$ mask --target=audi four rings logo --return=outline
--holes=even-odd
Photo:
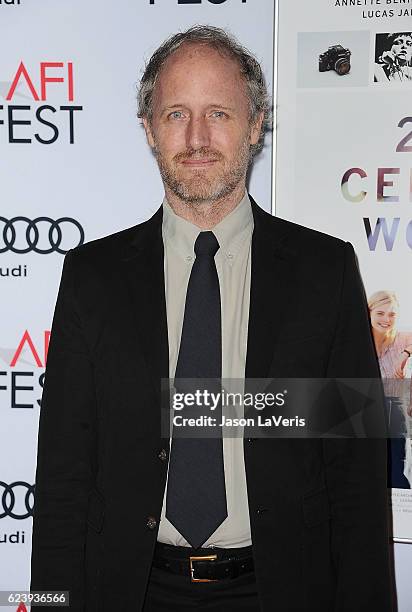
[[[18,216],[8,219],[0,216],[0,254],[9,251],[18,254],[25,254],[29,252],[33,252],[46,255],[54,252],[65,254],[72,248],[79,246],[84,243],[85,236],[83,228],[77,220],[69,217],[62,217],[56,220],[44,216],[38,217],[32,220],[26,217]]]
[[[33,515],[34,501],[34,486],[22,481],[16,481],[10,484],[0,481],[0,518],[9,517],[20,520],[28,518]]]

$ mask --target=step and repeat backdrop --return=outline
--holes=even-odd
[[[274,30],[274,0],[87,0],[0,0],[0,434],[0,591],[28,589],[38,419],[52,317],[64,255],[70,248],[135,224],[151,216],[162,202],[163,192],[156,165],[136,115],[136,86],[150,53],[169,35],[197,23],[225,26],[261,60],[271,88],[274,50],[278,46],[276,200],[273,210],[277,215],[351,241],[357,252],[371,311],[372,324],[383,376],[391,380],[400,367],[406,381],[410,380],[411,359],[400,364],[398,357],[404,349],[412,353],[412,290],[409,277],[412,243],[412,3],[392,0],[280,0],[277,39]],[[392,449],[399,470],[391,470],[393,537],[400,542],[412,542],[412,450],[407,437]],[[268,136],[264,150],[255,162],[249,187],[252,194],[265,209],[271,210],[272,142]],[[408,612],[412,598],[409,568],[412,562],[412,546],[397,542],[395,552],[399,612]],[[24,612],[27,607],[15,605],[6,609]]]
[[[313,0],[309,2],[279,2],[277,156],[276,181],[276,214],[302,224],[352,242],[357,253],[370,309],[372,329],[387,394],[391,399],[391,417],[403,420],[405,436],[391,443],[389,476],[392,488],[393,535],[396,541],[395,558],[399,612],[411,610],[412,591],[409,574],[412,558],[412,519],[412,473],[410,388],[412,340],[412,285],[411,280],[412,210],[412,3],[408,0]],[[398,403],[400,387],[404,404]]]
[[[274,36],[274,0],[225,0],[59,0],[2,0],[0,4],[0,437],[0,590],[27,590],[29,583],[30,551],[38,420],[52,317],[64,256],[68,250],[87,241],[109,234],[149,218],[162,203],[163,192],[155,161],[146,143],[143,129],[136,117],[136,87],[146,62],[159,44],[168,36],[196,24],[212,24],[228,29],[261,60],[270,88],[272,84]],[[250,179],[250,191],[265,209],[271,210],[271,184],[272,150],[270,134],[264,149],[255,164]],[[10,610],[24,612],[25,607],[14,605]]]

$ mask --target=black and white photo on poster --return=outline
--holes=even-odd
[[[407,84],[412,85],[412,31],[404,32],[378,33],[375,38],[374,79],[374,83],[399,84]]]

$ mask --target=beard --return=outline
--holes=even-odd
[[[199,204],[217,201],[231,194],[245,177],[251,159],[249,133],[243,141],[231,159],[227,161],[220,151],[207,147],[202,147],[196,150],[188,149],[175,155],[170,162],[165,159],[156,143],[154,150],[162,179],[173,193],[186,203]],[[192,169],[189,176],[182,171],[180,165],[184,160],[199,160],[204,159],[216,161],[219,165],[219,170],[210,172],[200,169]]]

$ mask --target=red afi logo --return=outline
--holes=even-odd
[[[20,81],[24,80],[32,96],[35,101],[45,101],[47,98],[47,83],[63,83],[67,82],[67,92],[69,101],[74,101],[74,86],[73,63],[68,61],[66,67],[64,62],[40,62],[40,97],[37,91],[27,69],[22,61],[21,61],[13,80],[9,91],[6,96],[7,101],[11,100]],[[49,72],[56,69],[64,69],[64,77],[61,71],[57,75],[51,76]]]
[[[40,357],[39,352],[36,348],[34,343],[27,329],[23,335],[18,346],[14,355],[10,363],[10,367],[15,367],[18,360],[19,359],[24,348],[27,347],[30,351],[38,367],[45,367],[46,365],[48,351],[50,338],[50,331],[44,331],[43,357],[44,359],[43,364]]]

